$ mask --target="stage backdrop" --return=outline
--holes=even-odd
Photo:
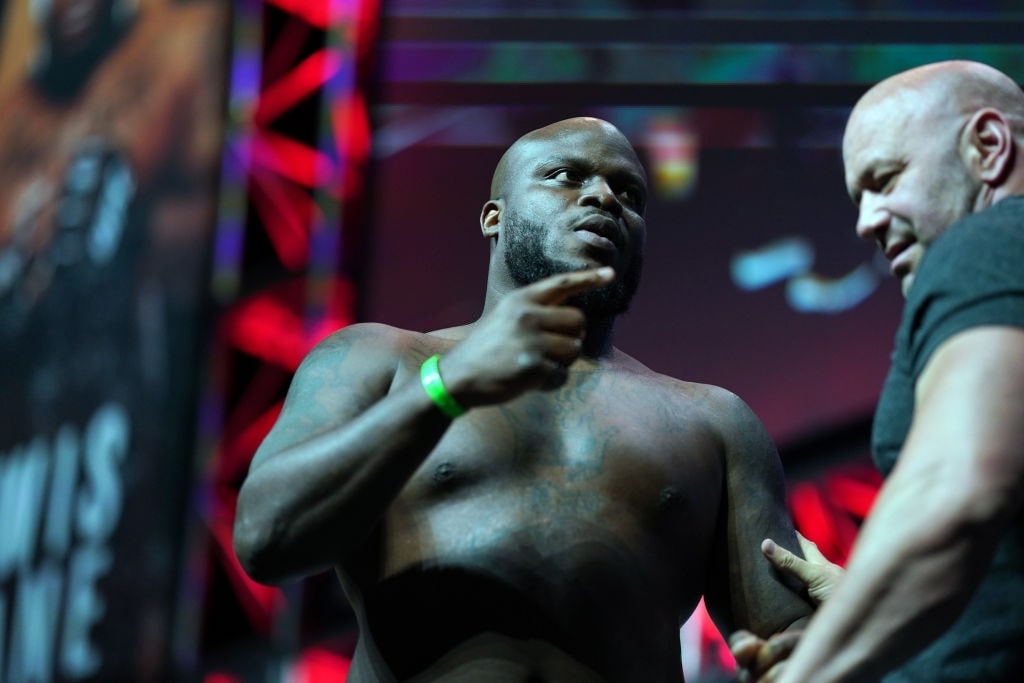
[[[870,85],[897,71],[935,60],[959,58],[983,60],[1024,82],[1024,53],[1019,46],[1024,14],[1000,2],[896,0],[878,8],[841,0],[764,2],[753,0],[392,0],[382,15],[367,216],[371,250],[362,272],[359,318],[425,331],[473,321],[482,311],[489,248],[477,223],[494,166],[509,142],[530,129],[570,116],[593,115],[612,121],[635,143],[652,177],[644,274],[633,308],[618,323],[616,345],[658,371],[687,380],[721,385],[741,395],[762,419],[779,446],[790,485],[789,503],[797,527],[836,562],[843,562],[880,483],[868,460],[868,433],[873,410],[887,367],[903,300],[876,247],[855,238],[856,209],[846,195],[839,147],[844,123],[854,102]],[[683,666],[688,682],[731,680],[732,657],[700,610],[681,629]]]
[[[75,2],[5,2],[0,59],[0,338],[0,681],[165,680],[184,498],[192,463],[197,357],[219,157],[229,3],[209,0],[82,0]]]
[[[617,345],[654,369],[684,379],[724,385],[748,400],[783,448],[870,417],[885,372],[902,299],[875,246],[855,238],[855,210],[845,191],[839,144],[849,108],[871,83],[900,70],[938,59],[977,59],[1024,78],[1024,53],[1018,48],[1021,12],[1000,12],[990,3],[950,2],[930,11],[914,0],[889,3],[884,11],[862,12],[839,0],[806,2],[614,0],[396,0],[386,5],[381,27],[369,217],[373,251],[366,265],[360,317],[425,331],[468,322],[482,310],[488,250],[477,223],[495,163],[509,142],[531,128],[573,115],[598,115],[618,125],[639,149],[652,177],[645,270],[634,307],[618,326]]]

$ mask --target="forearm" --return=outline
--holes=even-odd
[[[445,433],[451,422],[429,399],[416,380],[411,380],[346,424],[263,456],[250,472],[239,495],[235,531],[235,549],[246,570],[257,580],[272,582],[324,568],[336,562],[361,541]]]
[[[978,560],[992,554],[998,537],[991,521],[974,515],[964,493],[955,493],[956,481],[942,482],[915,474],[900,478],[895,476],[884,488],[858,540],[842,583],[815,615],[787,667],[783,682],[872,681],[916,654],[953,623],[977,585],[984,562]]]
[[[1019,426],[1024,423],[1024,332],[1013,327],[975,327],[949,338],[933,354],[915,385],[914,418],[896,466],[882,490],[856,544],[841,585],[816,614],[781,680],[787,683],[872,680],[914,655],[952,624],[980,582],[1010,520],[1018,516],[1024,483],[1024,434]]]

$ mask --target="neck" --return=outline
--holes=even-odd
[[[592,316],[587,316],[586,334],[583,340],[581,355],[593,359],[609,357],[613,351],[613,337],[615,317],[596,318]]]
[[[585,334],[582,347],[581,356],[594,359],[608,357],[613,351],[613,335],[616,316],[598,316],[590,315],[584,310],[586,318]],[[504,279],[496,278],[493,271],[488,276],[487,289],[483,308],[480,318],[484,317],[491,313],[504,298],[518,287]]]

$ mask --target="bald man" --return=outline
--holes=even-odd
[[[857,234],[878,244],[901,283],[906,303],[890,370],[875,417],[873,447],[876,463],[887,479],[854,548],[844,576],[816,614],[791,659],[763,677],[788,683],[880,680],[890,682],[1012,681],[1024,675],[1024,474],[1024,100],[1021,88],[1005,74],[983,64],[955,61],[928,65],[893,76],[868,91],[853,109],[842,141],[847,191],[859,209]],[[822,593],[823,557],[816,563],[804,562],[767,542],[768,559]],[[770,655],[755,637],[735,636],[732,650],[748,666],[761,653],[755,675],[785,649],[778,638]]]
[[[257,581],[274,582],[334,567],[354,610],[360,632],[349,681],[586,682],[658,683],[683,680],[678,629],[703,597],[723,633],[740,626],[767,635],[801,623],[811,608],[761,559],[756,543],[768,532],[797,547],[785,506],[780,461],[762,425],[742,401],[721,388],[675,380],[654,372],[611,345],[614,322],[627,307],[639,280],[645,233],[646,175],[632,147],[622,133],[605,121],[576,117],[523,135],[500,159],[479,225],[491,248],[485,301],[481,318],[466,325],[424,333],[362,323],[342,329],[313,350],[296,373],[281,416],[257,452],[239,496],[234,546],[244,567]]]

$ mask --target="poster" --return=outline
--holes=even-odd
[[[0,53],[0,218],[0,681],[164,680],[180,550],[181,520],[191,470],[210,237],[213,227],[219,163],[230,4],[211,0],[37,0],[6,4]]]

